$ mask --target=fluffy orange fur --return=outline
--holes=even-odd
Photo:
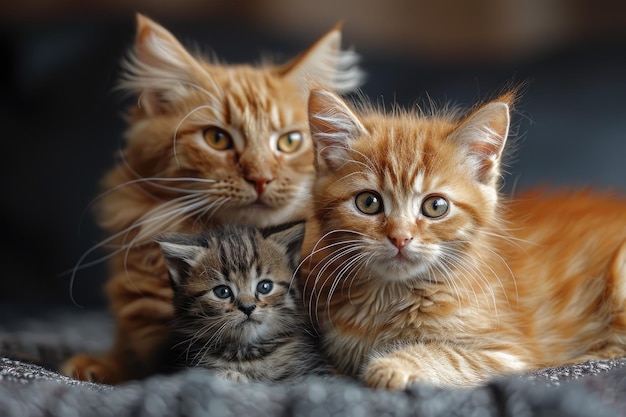
[[[386,115],[371,109],[357,112],[333,93],[320,89],[311,93],[309,104],[311,130],[316,154],[316,178],[313,185],[313,209],[307,223],[300,276],[305,302],[321,336],[324,352],[341,373],[362,379],[368,386],[401,389],[418,380],[444,386],[468,386],[482,383],[495,376],[593,359],[625,356],[626,348],[626,197],[622,194],[591,192],[533,192],[507,199],[499,195],[500,165],[509,129],[511,107],[515,94],[511,92],[478,107],[464,117],[446,113],[429,117],[400,110]]]
[[[62,368],[63,372],[76,378],[115,383],[148,375],[156,370],[168,336],[168,324],[173,316],[172,293],[165,264],[154,238],[166,232],[195,232],[218,224],[239,223],[262,227],[304,218],[308,191],[313,174],[313,156],[307,117],[308,84],[320,83],[337,91],[347,91],[356,87],[361,79],[354,52],[340,50],[341,32],[336,26],[294,60],[282,65],[226,65],[190,54],[170,32],[144,16],[138,15],[134,51],[125,63],[125,72],[120,87],[138,98],[138,106],[129,111],[127,141],[119,162],[102,180],[103,194],[97,205],[98,222],[109,236],[100,246],[111,247],[110,276],[106,288],[116,325],[114,345],[104,356],[79,355],[70,359]]]

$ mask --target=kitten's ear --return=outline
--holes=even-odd
[[[281,67],[278,71],[285,76],[291,78],[306,91],[308,86],[313,84],[332,89],[341,93],[352,91],[362,84],[364,75],[357,65],[359,59],[357,54],[351,50],[341,50],[341,23],[340,22],[304,52],[294,59]]]
[[[290,266],[294,269],[297,267],[300,261],[300,255],[304,238],[305,225],[303,221],[296,223],[292,223],[281,226],[265,229],[262,232],[263,236],[277,243],[284,248],[289,259]]]
[[[362,135],[367,134],[367,131],[357,116],[350,108],[343,99],[330,91],[317,89],[311,91],[308,104],[309,124],[316,154],[316,169],[321,170],[327,169],[331,171],[335,171],[345,164],[349,156],[348,150],[350,142]]]
[[[176,286],[180,285],[194,267],[198,265],[199,260],[206,250],[206,241],[200,235],[189,235],[175,233],[165,235],[156,239],[156,241],[160,246],[164,259],[169,271],[172,284]]]
[[[480,107],[463,120],[452,136],[467,149],[469,162],[477,180],[484,183],[488,183],[499,175],[502,155],[508,134],[510,122],[510,113],[511,97],[504,96]]]
[[[128,61],[124,63],[126,73],[120,84],[121,88],[131,91],[141,97],[140,105],[150,116],[163,113],[167,102],[176,97],[183,95],[187,83],[193,78],[195,73],[204,71],[193,57],[175,37],[165,28],[141,14],[137,14],[137,30],[134,51]]]

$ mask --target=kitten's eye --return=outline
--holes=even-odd
[[[303,134],[297,131],[293,131],[282,135],[278,138],[277,146],[278,150],[284,153],[292,153],[298,150],[303,140]]]
[[[383,211],[383,205],[381,197],[377,194],[371,191],[367,191],[358,194],[355,199],[355,204],[358,209],[365,214],[372,215],[377,214]]]
[[[205,129],[203,133],[205,141],[211,147],[217,150],[225,150],[233,148],[233,142],[231,136],[227,132],[222,129],[215,127],[210,127]]]
[[[224,285],[219,285],[213,289],[214,294],[219,298],[222,299],[226,299],[231,297],[232,293],[231,289],[228,286]]]
[[[274,285],[271,281],[267,280],[266,280],[259,282],[257,286],[257,292],[264,295],[270,293],[272,290]]]
[[[447,200],[440,196],[430,196],[424,200],[421,210],[423,214],[427,217],[432,218],[439,218],[443,216],[448,212],[449,204]]]

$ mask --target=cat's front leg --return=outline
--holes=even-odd
[[[385,353],[374,353],[364,369],[363,376],[364,381],[369,387],[401,390],[416,382],[423,382],[440,386],[457,387],[467,387],[480,384],[496,376],[522,371],[528,367],[517,354],[503,350],[493,349],[478,349],[441,343],[417,343],[410,345],[406,345]]]

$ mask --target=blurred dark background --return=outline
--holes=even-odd
[[[99,178],[113,163],[113,155],[121,145],[124,126],[121,115],[128,103],[112,91],[119,73],[119,62],[133,42],[136,10],[142,12],[167,27],[187,45],[213,51],[226,62],[257,62],[263,52],[287,59],[301,51],[342,18],[344,22],[344,45],[356,47],[369,78],[362,90],[374,101],[407,105],[452,101],[465,106],[492,95],[511,81],[530,81],[515,118],[518,129],[516,150],[505,184],[509,191],[540,185],[626,189],[626,9],[620,1],[570,0],[356,0],[174,1],[143,0],[132,2],[117,0],[82,2],[67,0],[23,0],[0,4],[0,54],[3,58],[0,94],[0,116],[4,146],[0,166],[3,181],[0,304],[73,306],[71,296],[83,307],[105,306],[101,288],[106,274],[103,263],[77,272],[70,294],[70,274],[66,274],[101,237],[88,206],[97,195]],[[89,261],[104,254],[98,251]]]

